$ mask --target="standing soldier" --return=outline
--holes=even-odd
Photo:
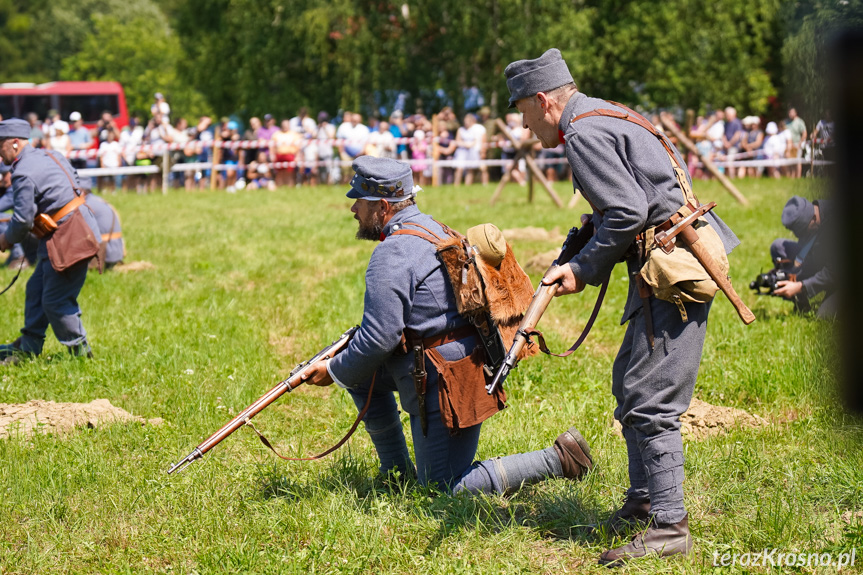
[[[458,492],[506,493],[553,476],[581,480],[593,466],[588,445],[575,428],[568,429],[547,449],[474,463],[482,420],[496,411],[472,418],[480,420],[458,429],[449,429],[441,416],[439,363],[451,377],[444,380],[453,403],[469,404],[469,411],[480,402],[467,391],[452,391],[479,388],[482,398],[487,398],[481,364],[469,359],[478,343],[477,329],[458,313],[454,292],[436,252],[436,245],[421,237],[424,232],[448,238],[443,226],[417,208],[415,196],[420,187],[413,185],[411,166],[396,160],[363,156],[353,162],[354,176],[347,196],[355,201],[351,209],[359,223],[357,238],[380,242],[373,252],[366,274],[365,307],[360,329],[343,352],[311,369],[306,383],[328,386],[334,382],[348,390],[359,410],[368,400],[370,404],[363,420],[378,454],[381,474],[397,470],[410,476],[415,472],[407,447],[393,392],[398,391],[402,407],[409,413],[419,482]],[[398,353],[403,334],[412,342],[422,342],[427,354],[423,365],[416,366],[414,353]],[[411,371],[421,370],[427,373],[423,391],[418,391]]]
[[[86,278],[88,262],[97,250],[98,225],[89,209],[79,210],[85,201],[80,192],[76,173],[62,154],[34,149],[28,142],[30,127],[27,122],[14,118],[0,122],[0,157],[7,164],[12,166],[13,214],[7,229],[0,237],[0,251],[6,251],[14,244],[22,241],[31,230],[56,228],[73,221],[75,209],[79,211],[86,224],[71,241],[87,246],[79,252],[85,256],[93,246],[92,254],[74,263],[52,261],[47,247],[48,241],[56,231],[45,233],[39,242],[36,267],[27,285],[25,303],[25,324],[16,342],[0,346],[0,361],[4,364],[17,364],[21,357],[38,356],[42,350],[47,328],[50,324],[57,339],[68,348],[73,356],[92,356],[80,316],[81,312],[77,299]],[[54,267],[70,264],[59,273]]]
[[[629,293],[622,320],[629,323],[612,371],[612,391],[617,401],[615,418],[621,422],[629,456],[629,487],[622,507],[612,515],[607,527],[615,531],[638,521],[648,525],[628,544],[602,553],[601,564],[614,565],[654,552],[662,556],[689,553],[692,543],[683,496],[684,460],[679,417],[689,406],[697,377],[711,299],[696,303],[678,296],[676,304],[653,296],[648,285],[636,290],[648,241],[640,234],[662,230],[671,217],[695,201],[685,161],[642,116],[617,104],[580,94],[558,49],[551,49],[535,60],[520,60],[509,65],[505,71],[511,106],[523,113],[524,123],[548,149],[563,143],[576,187],[593,207],[594,237],[569,264],[552,269],[542,281],[547,284],[561,281],[556,296],[581,292],[587,283],[597,286],[608,277],[617,261],[626,260],[630,277]],[[703,227],[716,230],[718,250],[723,256],[739,243],[727,226],[710,212]],[[679,253],[688,254],[677,242]]]

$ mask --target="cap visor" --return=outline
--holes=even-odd
[[[346,197],[353,199],[361,199],[366,197],[366,194],[355,188],[351,188],[347,194],[346,193]]]

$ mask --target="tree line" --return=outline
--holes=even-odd
[[[810,118],[822,113],[825,104],[826,45],[839,26],[863,24],[863,0],[566,0],[218,0],[27,0],[0,0],[0,77],[1,81],[116,80],[124,85],[130,110],[146,116],[155,91],[165,92],[176,114],[293,115],[300,106],[334,112],[343,108],[376,114],[402,101],[406,111],[431,113],[448,103],[460,112],[480,105],[476,93],[499,115],[508,105],[503,70],[509,61],[537,56],[550,47],[560,48],[580,88],[589,94],[651,109],[694,109],[701,112],[730,105],[755,114],[780,113],[779,106],[795,105]]]

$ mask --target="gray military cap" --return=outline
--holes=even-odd
[[[23,139],[29,139],[31,131],[31,127],[29,123],[24,120],[16,118],[10,118],[6,120],[0,121],[0,139],[18,138]]]
[[[508,65],[504,72],[508,88],[510,92],[509,107],[513,108],[517,100],[534,95],[540,92],[546,92],[570,83],[574,83],[572,76],[558,49],[552,47],[538,58],[531,60],[519,60]]]
[[[420,188],[413,185],[412,173],[410,165],[393,159],[368,156],[360,156],[353,162],[352,167],[356,173],[351,181],[351,189],[347,194],[347,198],[369,200],[373,201],[382,200],[393,202],[399,202],[414,196]]]
[[[799,196],[793,196],[786,204],[782,213],[782,224],[788,229],[794,233],[796,237],[801,238],[810,235],[809,225],[815,215],[815,208],[813,203]]]

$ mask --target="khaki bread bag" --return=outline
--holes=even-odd
[[[668,254],[654,241],[652,233],[646,233],[645,238],[645,245],[648,249],[646,262],[641,269],[641,274],[645,282],[653,288],[654,294],[657,298],[679,305],[680,302],[706,303],[712,300],[719,288],[687,246],[681,241],[677,241],[673,250]],[[721,275],[728,276],[730,265],[721,239],[713,227],[702,216],[693,225],[699,236],[699,243],[705,247],[717,264]],[[692,210],[685,204],[676,212],[683,218],[692,214]]]

